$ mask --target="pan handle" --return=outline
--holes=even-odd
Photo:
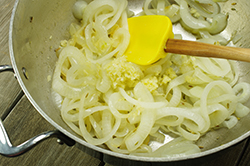
[[[45,132],[40,134],[36,136],[17,146],[13,146],[10,141],[6,131],[4,127],[1,118],[0,121],[0,154],[4,156],[11,157],[15,157],[25,153],[26,152],[31,149],[39,143],[49,138],[57,137],[60,141],[61,144],[62,142],[69,146],[73,146],[75,143],[75,141],[66,136],[59,131],[57,130]]]
[[[42,133],[36,136],[17,146],[13,146],[4,127],[4,126],[2,121],[0,117],[0,154],[4,156],[11,157],[15,157],[25,153],[26,152],[31,149],[39,143],[49,138],[53,138],[54,137],[58,138],[58,142],[61,144],[65,143],[65,144],[69,146],[73,146],[75,143],[75,141],[62,133],[58,130],[50,131]],[[0,65],[0,73],[6,71],[12,71],[13,73],[13,69],[12,66],[8,65]]]
[[[13,67],[10,65],[0,65],[0,72],[9,71],[15,72],[13,70]]]

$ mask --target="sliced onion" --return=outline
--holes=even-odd
[[[189,155],[192,154],[199,153],[200,151],[199,147],[192,142],[193,141],[188,141],[184,139],[182,138],[184,137],[178,137],[170,142],[160,147],[160,148],[153,152],[148,154],[147,156],[154,157],[169,157]]]
[[[143,83],[139,82],[134,88],[134,94],[137,99],[144,102],[154,102],[154,99],[151,93],[150,92]]]
[[[121,122],[121,119],[119,118],[115,118],[115,123],[111,131],[107,135],[102,138],[93,138],[87,130],[85,125],[85,121],[83,117],[84,117],[84,111],[80,111],[79,116],[79,127],[83,137],[84,137],[85,140],[91,144],[96,145],[100,145],[106,142],[111,139],[118,129]]]
[[[194,141],[198,140],[200,137],[200,133],[199,132],[195,133],[194,132],[190,132],[184,129],[180,126],[178,126],[177,129],[185,139],[189,140]]]
[[[181,117],[183,117],[190,120],[194,122],[198,127],[197,131],[199,131],[203,129],[205,124],[204,118],[198,113],[197,113],[191,110],[193,109],[181,108],[170,107],[166,107],[157,110],[157,114],[156,119],[159,119],[165,117],[171,116],[175,116],[181,119],[184,119]],[[170,123],[169,125],[171,125]]]
[[[80,20],[83,18],[83,12],[84,10],[87,6],[88,5],[85,1],[81,0],[82,1],[78,1],[74,4],[73,8],[72,12],[73,10],[73,13],[74,17]]]
[[[236,95],[240,95],[238,97],[238,101],[242,103],[244,103],[249,99],[250,95],[250,85],[247,83],[241,82],[243,83],[239,83],[234,86],[233,89]]]
[[[204,28],[206,29],[212,34],[217,34],[224,30],[227,25],[227,20],[228,16],[224,14],[220,13],[216,15],[213,18],[213,19],[212,23],[210,27]]]
[[[109,90],[111,86],[111,82],[107,75],[105,71],[101,71],[102,75],[101,79],[100,77],[98,81],[97,80],[96,89],[103,93],[105,93]]]
[[[207,21],[203,20],[200,20],[193,17],[189,11],[188,5],[186,1],[185,0],[181,0],[183,1],[180,1],[180,15],[183,22],[189,27],[193,29],[202,29],[209,28],[210,26],[210,25]]]
[[[235,116],[230,116],[228,120],[224,121],[222,125],[225,127],[227,127],[229,129],[233,128],[236,124],[237,124],[238,120]]]
[[[237,117],[242,118],[246,116],[248,113],[249,115],[250,109],[249,108],[245,106],[241,103],[238,103],[236,107],[235,114]]]
[[[118,93],[114,93],[108,98],[110,98],[108,102],[108,103],[110,110],[115,117],[123,118],[127,118],[132,114],[134,113],[132,112],[128,112],[130,113],[124,114],[120,113],[115,106],[118,100],[121,99],[121,95]]]
[[[122,96],[129,102],[140,107],[152,109],[155,108],[160,108],[165,106],[168,104],[165,102],[143,102],[136,100],[128,95],[124,90],[125,89],[119,88],[119,90]]]
[[[211,127],[212,128],[220,124],[226,120],[228,118],[229,114],[228,110],[223,106],[219,104],[217,105],[209,106],[208,111],[211,124],[210,128]]]
[[[195,0],[197,1],[190,0],[186,0],[189,5],[193,8],[197,10],[198,13],[204,17],[212,18],[213,17],[220,12],[220,8],[219,5],[212,0]],[[202,4],[200,3],[209,5],[213,6],[213,12],[211,12],[206,9],[203,9],[205,8],[200,5]]]
[[[168,106],[173,107],[178,106],[181,101],[181,97],[182,97],[181,91],[179,87],[174,87],[173,90],[173,94],[169,102]]]
[[[140,123],[136,131],[134,132],[129,136],[125,139],[125,143],[128,150],[129,151],[133,151],[140,147],[143,142],[149,134],[153,126],[155,117],[155,111],[150,109],[145,109],[142,113]]]

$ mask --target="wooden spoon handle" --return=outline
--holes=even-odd
[[[233,47],[221,46],[209,44],[198,42],[182,40],[174,39],[168,39],[166,46],[165,51],[169,53],[183,54],[188,55],[203,57],[211,57],[220,58],[243,61],[250,62],[250,49],[244,48]]]

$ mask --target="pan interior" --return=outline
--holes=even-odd
[[[55,52],[61,41],[69,38],[68,30],[70,23],[76,21],[73,16],[71,8],[76,0],[69,1],[65,0],[56,1],[46,0],[41,1],[37,0],[23,0],[16,2],[15,11],[13,14],[10,32],[10,48],[12,64],[14,68],[19,82],[26,95],[39,113],[58,129],[81,144],[98,151],[112,155],[126,158],[126,155],[117,154],[101,148],[90,145],[72,131],[61,119],[59,110],[55,105],[51,95],[51,79],[57,58]],[[250,135],[250,123],[248,123],[250,115],[240,120],[236,127],[230,130],[225,129],[213,130],[208,133],[199,140],[198,145],[204,146],[203,152],[194,156],[189,156],[192,158],[212,153],[236,143]],[[241,39],[235,45],[239,47],[250,47],[250,23],[247,18],[250,18],[250,1],[246,0],[237,1],[237,4],[232,11],[232,4],[235,0],[228,0],[221,8],[222,12],[229,14],[229,22],[227,27],[222,33],[225,38],[229,38],[236,30]],[[238,61],[240,73],[240,81],[250,82],[250,64]],[[129,8],[136,13],[140,12],[142,9],[143,0],[129,0]],[[180,32],[186,36],[186,39],[192,39],[192,35],[178,28],[178,25],[175,25],[175,32]],[[138,160],[150,161],[158,159],[151,159],[136,157],[129,159]],[[23,73],[24,67],[26,71],[27,79]],[[163,158],[162,161],[168,161],[171,159]],[[250,108],[250,102],[246,105]]]

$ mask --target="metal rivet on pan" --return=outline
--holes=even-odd
[[[57,143],[60,143],[58,144],[63,145],[64,143],[62,140],[58,139],[57,138]]]
[[[27,71],[25,67],[22,67],[22,71],[24,76],[27,80],[29,79]]]

